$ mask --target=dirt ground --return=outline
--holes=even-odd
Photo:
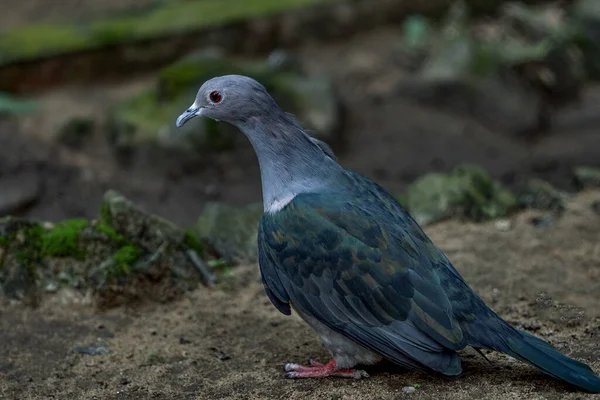
[[[456,380],[434,379],[422,374],[404,372],[386,365],[370,370],[371,378],[359,381],[336,379],[290,381],[284,378],[282,368],[285,362],[304,362],[310,358],[325,361],[328,355],[311,331],[297,316],[285,317],[270,304],[259,284],[256,265],[236,268],[236,283],[228,288],[200,289],[171,304],[150,304],[137,309],[118,308],[107,311],[94,311],[82,298],[65,291],[50,298],[38,309],[4,305],[0,311],[0,399],[246,399],[398,399],[403,398],[478,399],[555,399],[600,398],[576,391],[502,354],[488,353],[491,365],[470,349],[463,352],[464,376]],[[499,229],[497,222],[476,225],[451,221],[429,227],[426,232],[445,252],[484,300],[512,324],[548,340],[564,353],[587,363],[600,373],[600,216],[590,206],[600,199],[600,191],[581,194],[570,203],[564,216],[548,227],[536,227],[530,221],[538,214],[530,212],[511,217],[509,230]],[[73,348],[100,344],[110,349],[110,355],[78,355]],[[418,386],[412,394],[403,393],[403,387]]]

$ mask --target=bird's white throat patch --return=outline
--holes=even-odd
[[[265,212],[272,213],[278,212],[282,209],[288,204],[295,198],[296,194],[293,194],[277,199],[270,204],[265,207]]]

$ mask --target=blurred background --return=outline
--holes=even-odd
[[[149,211],[188,227],[209,201],[237,205],[260,201],[260,182],[256,158],[245,138],[228,125],[198,120],[176,132],[174,118],[191,103],[198,86],[209,77],[233,72],[253,76],[265,84],[286,110],[295,114],[307,128],[330,145],[345,166],[371,177],[402,198],[414,180],[429,172],[450,172],[463,163],[477,164],[495,180],[517,193],[538,177],[563,191],[578,189],[574,169],[580,166],[600,166],[600,87],[594,82],[600,75],[600,8],[596,0],[522,2],[474,0],[457,1],[361,0],[226,0],[66,0],[49,2],[5,0],[0,25],[0,215],[13,214],[51,221],[96,215],[104,192],[112,187]]]
[[[414,399],[580,398],[580,393],[498,353],[485,352],[493,366],[473,351],[463,352],[467,375],[453,382],[411,373],[376,372],[365,382],[330,380],[294,382],[283,380],[282,363],[329,357],[306,323],[281,315],[266,297],[258,275],[256,236],[262,210],[260,173],[254,152],[244,135],[225,123],[196,118],[177,131],[174,120],[191,104],[201,83],[215,76],[233,73],[253,76],[316,137],[328,143],[343,165],[376,180],[400,200],[486,303],[515,326],[548,340],[561,351],[600,370],[600,241],[600,0],[555,1],[447,0],[2,0],[0,10],[0,359],[0,398],[167,399],[314,398],[392,400],[411,392]]]

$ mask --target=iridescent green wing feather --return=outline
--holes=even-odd
[[[454,350],[464,348],[465,342],[460,327],[454,319],[449,299],[440,284],[439,268],[438,261],[444,263],[445,259],[420,230],[413,232],[412,219],[406,220],[400,215],[395,215],[393,207],[387,210],[377,190],[368,195],[362,194],[359,201],[348,201],[342,196],[331,194],[304,194],[297,197],[278,213],[265,214],[261,220],[259,234],[259,249],[261,270],[266,289],[270,299],[280,311],[290,314],[289,303],[319,320],[331,328],[398,363],[411,368],[419,368],[422,363],[426,368],[448,374],[457,374],[461,372],[460,362]]]

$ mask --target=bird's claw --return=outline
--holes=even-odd
[[[323,364],[313,360],[309,360],[310,366],[304,366],[299,364],[291,363],[285,364],[284,369],[286,378],[294,379],[301,378],[313,378],[334,377],[358,379],[364,378],[368,378],[369,376],[366,371],[362,370],[346,368],[342,369],[336,368],[335,359],[326,364]]]

